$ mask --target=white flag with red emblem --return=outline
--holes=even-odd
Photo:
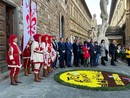
[[[30,0],[23,0],[23,25],[24,29],[23,42],[23,50],[24,50],[31,36],[32,37],[35,33],[36,35],[36,33],[37,27],[36,29],[37,25],[37,14],[36,9],[37,11],[37,5],[34,1]]]

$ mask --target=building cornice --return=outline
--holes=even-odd
[[[72,0],[77,7],[88,22],[89,24],[91,24],[90,21],[85,14],[76,2],[75,0]],[[86,4],[84,0],[81,0],[81,1],[84,1],[85,4]],[[91,19],[92,18],[92,16],[90,17],[89,18]],[[92,15],[90,14],[90,15]],[[87,6],[87,5],[86,5]],[[88,13],[87,13],[88,14]]]
[[[110,24],[115,10],[117,3],[118,0],[112,0],[111,3],[111,5],[109,17],[109,24]]]
[[[81,1],[83,5],[86,10],[86,11],[91,19],[92,17],[92,16],[86,3],[85,0],[81,0]]]

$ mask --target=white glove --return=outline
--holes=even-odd
[[[59,52],[57,52],[57,55],[59,55]]]
[[[60,55],[57,56],[60,57]]]
[[[65,51],[61,51],[64,53],[65,53]]]

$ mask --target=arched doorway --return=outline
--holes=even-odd
[[[59,32],[59,38],[64,37],[64,16],[62,15],[60,15],[60,19]]]
[[[0,2],[0,18],[1,16],[0,21],[0,66],[1,64],[0,68],[1,72],[2,73],[8,70],[7,64],[5,63],[6,61],[6,54],[8,47],[8,42],[7,40],[11,34],[15,34],[19,36],[20,32],[19,34],[20,29],[19,31],[19,24],[18,26],[19,22],[17,16],[18,18],[18,14],[19,12],[17,8],[17,7],[18,6],[13,3],[7,0],[3,0],[1,1]],[[19,40],[18,43],[20,42]]]

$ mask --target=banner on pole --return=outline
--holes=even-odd
[[[23,42],[23,50],[24,50],[30,38],[35,34],[36,34],[37,30],[37,13],[36,9],[37,11],[37,6],[36,2],[35,2],[31,0],[23,0],[23,25],[24,29]]]

